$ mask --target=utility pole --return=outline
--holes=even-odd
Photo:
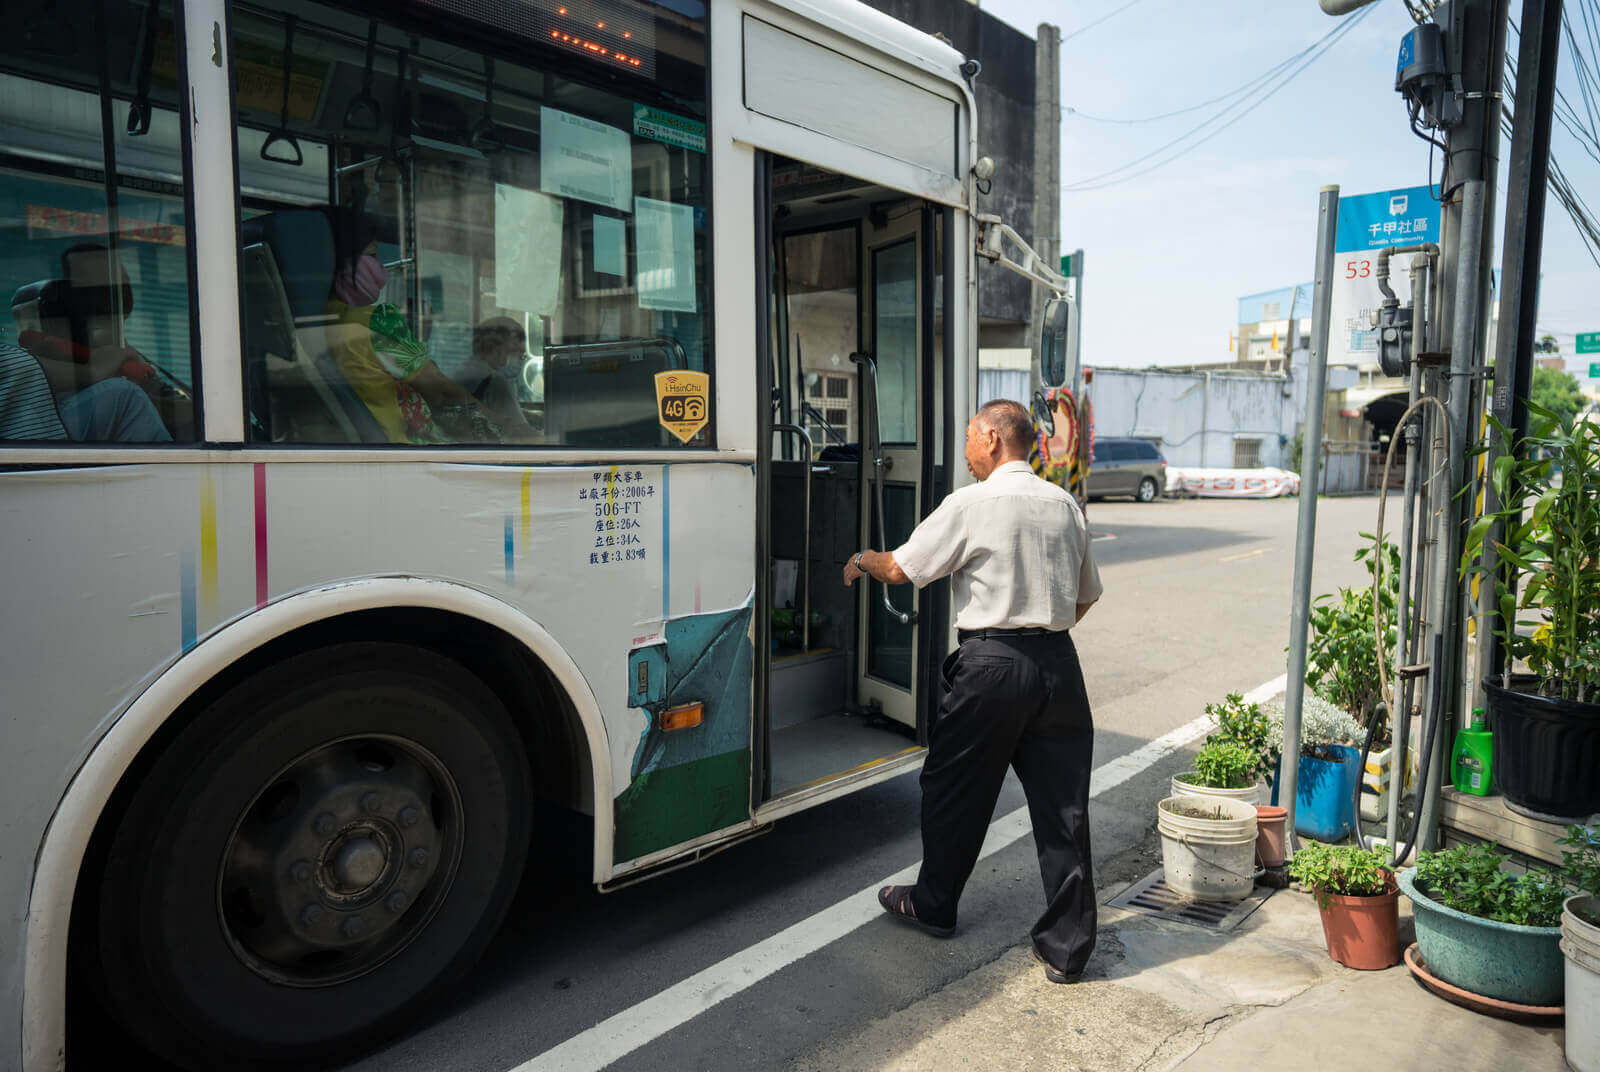
[[[1495,188],[1499,153],[1501,94],[1509,0],[1457,0],[1438,9],[1452,68],[1458,72],[1459,120],[1448,128],[1445,153],[1439,345],[1448,346],[1449,364],[1429,369],[1441,397],[1445,397],[1450,419],[1449,461],[1447,482],[1433,488],[1432,504],[1449,518],[1437,548],[1431,627],[1442,634],[1443,664],[1430,668],[1423,710],[1435,702],[1442,721],[1434,736],[1430,781],[1437,783],[1446,775],[1445,759],[1457,710],[1470,694],[1465,685],[1463,601],[1465,590],[1456,573],[1467,516],[1473,505],[1469,497],[1457,498],[1466,474],[1465,453],[1476,430],[1474,399],[1486,362],[1484,354],[1494,225]],[[1436,785],[1421,787],[1419,849],[1435,847],[1440,795]]]
[[[1562,0],[1525,0],[1522,5],[1517,84],[1509,168],[1498,331],[1491,413],[1519,439],[1528,429],[1527,401],[1534,362],[1534,340],[1556,72],[1562,16]],[[1486,608],[1477,618],[1478,643],[1474,698],[1482,688],[1482,680],[1503,672],[1504,649],[1493,633],[1495,603],[1490,583],[1498,565],[1493,543],[1499,534],[1493,529],[1486,536],[1481,563],[1489,572],[1484,575],[1479,604]],[[1501,507],[1492,484],[1485,487],[1485,514]],[[1512,444],[1497,444],[1489,459],[1489,466],[1501,452]]]
[[[1052,24],[1040,23],[1037,29],[1035,53],[1034,160],[1034,223],[1032,245],[1046,266],[1057,266],[1060,252],[1060,137],[1061,115],[1060,62],[1060,30]],[[1037,285],[1031,291],[1029,324],[1031,359],[1030,389],[1038,390],[1043,381],[1037,329],[1047,296]]]

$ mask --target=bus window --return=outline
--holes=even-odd
[[[699,429],[664,420],[657,398],[657,373],[710,371],[704,25],[634,0],[606,0],[599,30],[572,25],[564,4],[423,0],[406,15],[370,19],[328,4],[294,0],[270,12],[240,6],[233,19],[239,114],[244,356],[252,439],[280,443],[510,444],[642,448],[710,444],[710,413]],[[498,29],[479,34],[472,19],[488,6]]]
[[[68,0],[50,4],[19,0],[0,17],[0,125],[6,132],[0,151],[0,293],[7,295],[8,315],[0,316],[0,441],[43,440],[119,443],[191,442],[197,439],[181,130],[176,100],[177,52],[170,3]]]

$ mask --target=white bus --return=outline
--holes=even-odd
[[[14,0],[0,15],[0,257],[12,315],[0,318],[0,574],[6,597],[0,763],[0,1065],[42,1071],[72,1064],[67,1025],[109,1016],[153,1056],[187,1068],[339,1060],[391,1036],[486,947],[524,873],[540,807],[592,815],[594,883],[611,886],[692,861],[798,811],[918,766],[934,669],[951,641],[945,592],[841,587],[841,564],[858,547],[894,545],[962,477],[958,445],[975,381],[974,65],[940,41],[847,0],[273,0]]]

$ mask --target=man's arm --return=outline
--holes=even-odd
[[[843,573],[844,584],[848,586],[864,574],[869,575],[880,582],[893,585],[909,583],[910,579],[896,561],[892,553],[869,550],[864,550],[847,561]],[[860,567],[855,563],[860,562]]]
[[[1088,602],[1081,602],[1076,604],[1076,617],[1075,622],[1081,622],[1088,612],[1095,604],[1098,600],[1093,600]]]

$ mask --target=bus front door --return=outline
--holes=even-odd
[[[917,593],[908,585],[888,590],[876,582],[841,583],[843,567],[860,548],[894,549],[940,497],[950,449],[935,410],[943,401],[936,259],[941,210],[892,189],[783,157],[767,156],[769,202],[764,208],[766,275],[772,282],[762,339],[764,382],[759,404],[766,450],[760,464],[765,579],[759,590],[758,640],[764,655],[758,682],[755,805],[796,794],[828,794],[845,781],[875,779],[916,758],[943,618],[943,585]]]

